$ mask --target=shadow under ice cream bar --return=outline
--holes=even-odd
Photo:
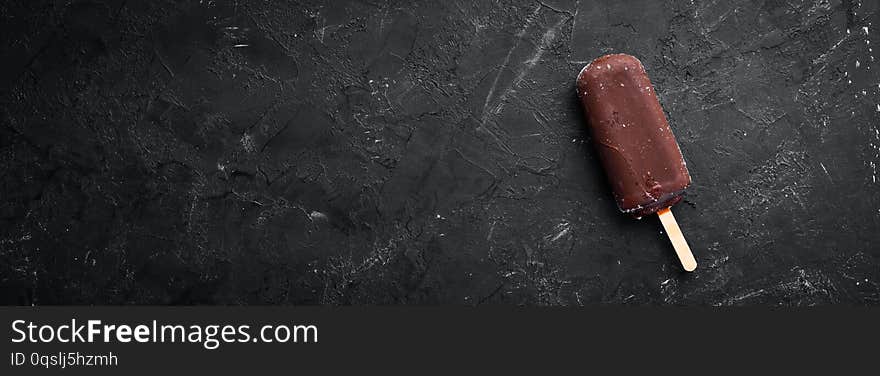
[[[696,268],[696,262],[669,208],[681,200],[681,195],[691,182],[689,174],[677,143],[643,66],[635,57],[623,53],[599,57],[583,68],[577,78],[578,94],[589,122],[593,140],[613,190],[616,202],[621,211],[639,217],[657,213],[685,270],[692,271]]]

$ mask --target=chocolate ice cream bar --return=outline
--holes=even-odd
[[[640,61],[631,55],[615,54],[599,57],[583,68],[577,78],[577,90],[590,125],[593,140],[613,190],[616,202],[621,211],[637,217],[658,213],[686,270],[692,270],[697,266],[668,208],[680,201],[682,193],[689,185],[691,180],[680,150],[645,70]],[[681,239],[672,238],[676,232]]]

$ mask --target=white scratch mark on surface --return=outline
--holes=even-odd
[[[497,221],[493,221],[487,234],[486,240],[488,241],[492,239],[492,238]]]
[[[509,65],[513,53],[518,47],[526,31],[531,25],[542,7],[541,7],[540,3],[526,19],[527,21],[523,27],[516,35],[517,39],[512,48],[508,52],[503,62],[501,67],[498,71],[484,101],[482,122],[485,122],[487,111],[486,111],[499,82],[502,73]]]
[[[497,96],[496,104],[490,112],[489,107],[492,97],[497,89],[500,77],[504,70],[509,67],[511,57],[513,52],[518,46],[526,30],[530,25],[537,14],[541,7],[540,5],[528,18],[529,22],[517,35],[518,41],[508,53],[504,63],[496,76],[484,103],[481,121],[484,124],[490,114],[497,114],[501,108],[507,97],[514,87],[519,84],[531,70],[541,59],[552,41],[555,39],[557,30],[572,17],[563,18],[545,31],[536,47],[534,52],[518,71],[515,77],[510,84],[501,94]]]
[[[317,211],[312,211],[308,216],[310,220],[314,221],[317,220],[325,220],[328,218],[324,213]]]
[[[822,162],[819,162],[820,165],[826,175],[829,179],[830,180],[833,182],[833,180],[830,175],[828,171]]]
[[[824,53],[817,58],[813,60],[813,65],[822,64],[822,65],[817,71],[817,73],[823,71],[827,66],[827,59],[828,55],[835,51],[847,38],[849,33],[847,30],[847,36],[842,37],[841,39]]]
[[[561,238],[569,233],[571,229],[570,223],[563,221],[556,226],[555,229],[557,233],[551,237],[548,234],[549,242],[555,242]]]
[[[515,86],[525,75],[530,70],[539,62],[546,49],[556,36],[556,30],[568,19],[562,19],[552,27],[545,31],[534,53],[526,62],[526,67],[520,71],[513,83]]]

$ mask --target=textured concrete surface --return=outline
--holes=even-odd
[[[876,304],[880,299],[880,67],[871,48],[880,42],[879,3],[872,1],[545,1],[479,2],[173,2],[3,1],[0,7],[0,302],[8,304],[446,304],[660,304],[749,305]],[[675,212],[701,266],[693,275],[682,272],[656,217],[636,221],[618,212],[585,128],[573,85],[576,74],[590,59],[612,51],[638,55],[649,71],[695,182]]]

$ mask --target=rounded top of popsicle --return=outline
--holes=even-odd
[[[586,92],[587,83],[591,80],[601,77],[605,75],[623,71],[633,70],[635,72],[643,72],[644,68],[640,60],[633,56],[622,53],[605,55],[598,57],[582,68],[577,77],[576,83],[578,96],[583,97]]]

